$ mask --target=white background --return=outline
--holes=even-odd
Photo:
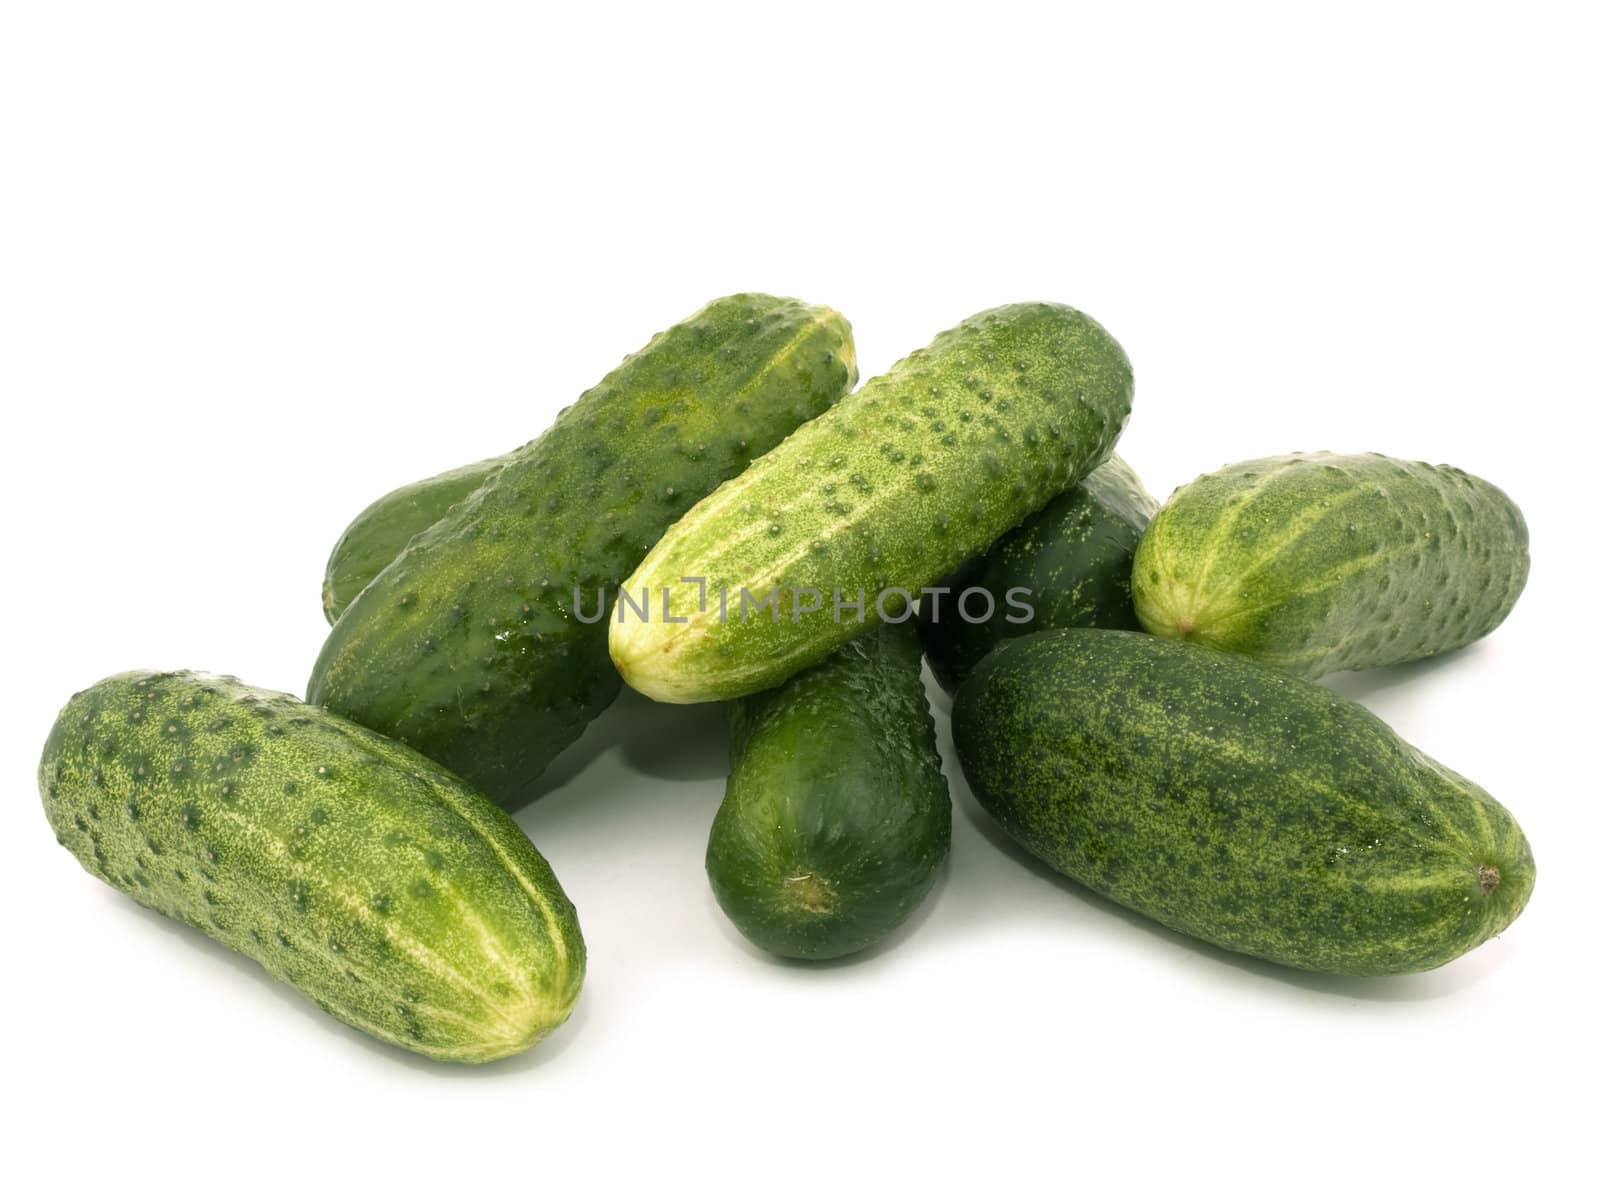
[[[1596,33],[1583,6],[853,5],[606,6],[77,3],[8,4],[0,21],[0,388],[6,527],[4,754],[6,1184],[168,1194],[677,1194],[1137,1193],[1562,1194],[1593,1183],[1596,791],[1592,769],[1597,286]],[[780,965],[744,945],[711,901],[701,862],[726,753],[717,712],[624,702],[552,771],[549,793],[518,815],[579,906],[593,965],[574,1018],[538,1050],[487,1069],[435,1066],[347,1031],[264,973],[97,884],[53,843],[35,797],[34,762],[54,713],[73,691],[124,668],[192,666],[299,693],[324,633],[317,592],[326,551],[350,515],[391,486],[518,445],[647,337],[716,295],[750,288],[832,304],[853,320],[866,376],[976,309],[1034,297],[1082,306],[1123,341],[1139,378],[1125,452],[1157,494],[1225,461],[1298,449],[1370,450],[1453,463],[1495,480],[1521,502],[1533,532],[1533,578],[1516,613],[1489,641],[1433,665],[1331,680],[1511,806],[1535,845],[1541,878],[1527,915],[1498,941],[1428,976],[1361,982],[1315,978],[1218,954],[1058,884],[1002,845],[956,777],[956,836],[947,879],[923,914],[879,953],[824,969]]]

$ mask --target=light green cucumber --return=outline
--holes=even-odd
[[[1423,971],[1447,963],[1501,932],[1521,913],[1535,885],[1535,863],[1516,819],[1483,790],[1409,745],[1365,709],[1326,688],[1239,656],[1123,630],[1062,629],[1010,640],[985,659],[957,694],[951,721],[955,745],[973,794],[1006,832],[1050,866],[1120,904],[1216,946],[1295,967],[1352,976]]]
[[[1071,627],[1138,628],[1131,595],[1132,560],[1140,536],[1158,506],[1127,463],[1114,454],[1090,474],[939,583],[942,591],[925,594],[918,614],[919,630],[931,670],[947,692],[953,694],[982,658],[1005,640],[1045,629]]]
[[[1377,454],[1339,455],[1318,452],[1235,463],[1178,489],[1161,509],[1140,541],[1134,564],[1133,593],[1139,620],[1149,632],[1239,653],[1307,677],[1411,661],[1458,648],[1488,634],[1506,618],[1525,585],[1529,568],[1527,527],[1519,508],[1495,485],[1453,467],[1393,459]]]
[[[927,897],[950,851],[951,804],[921,677],[921,655],[916,636],[907,623],[872,630],[775,689],[729,703],[732,754],[725,797],[712,826],[706,859],[708,874],[721,909],[750,941],[776,955],[812,959],[835,958],[873,945],[903,923]]]
[[[606,605],[620,583],[660,535],[696,501],[836,401],[855,381],[854,353],[847,321],[830,309],[761,294],[721,298],[653,340],[565,410],[542,436],[514,453],[487,481],[420,534],[359,593],[331,630],[308,685],[308,699],[417,748],[509,806],[524,799],[526,786],[615,698],[621,685],[606,649]]]
[[[568,1017],[584,980],[585,948],[573,908],[547,864],[509,817],[477,791],[412,750],[292,697],[204,674],[140,672],[108,678],[71,699],[50,733],[37,774],[45,811],[58,839],[90,873],[156,911],[192,925],[302,991],[331,1015],[378,1038],[438,1059],[480,1063],[526,1050]]]
[[[442,518],[454,506],[481,487],[491,473],[509,460],[507,455],[463,466],[401,487],[382,496],[357,515],[337,540],[326,566],[322,591],[323,612],[331,625],[361,590],[403,551],[412,538]]]
[[[805,427],[688,512],[644,559],[618,596],[610,637],[611,657],[630,686],[658,700],[685,702],[735,698],[775,686],[908,604],[922,586],[929,585],[1091,471],[1110,451],[1130,411],[1133,374],[1118,344],[1084,313],[1059,304],[1027,303],[982,312],[939,336]]]

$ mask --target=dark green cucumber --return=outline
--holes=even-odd
[[[876,943],[901,924],[925,899],[950,851],[951,802],[936,748],[934,729],[920,675],[921,653],[909,624],[885,625],[838,649],[824,662],[770,691],[729,703],[732,763],[725,796],[712,827],[705,866],[722,910],[749,940],[774,955],[822,960],[848,954]]]
[[[231,678],[178,672],[114,676],[73,697],[50,732],[37,775],[46,814],[59,840],[89,872],[148,907],[194,926],[302,991],[332,1016],[384,1040],[438,1059],[479,1062],[514,1054],[532,1045],[568,1017],[584,978],[585,948],[573,908],[545,861],[511,820],[483,795],[408,748],[284,694],[250,688]]]
[[[624,586],[610,634],[611,656],[629,685],[654,698],[676,703],[735,698],[778,685],[889,615],[1099,465],[1110,451],[1130,411],[1133,375],[1121,348],[1095,320],[1062,304],[1030,303],[997,308],[971,317],[868,383],[693,508],[652,550]],[[652,620],[629,619],[628,598],[655,606]],[[688,579],[704,579],[704,607]],[[766,598],[773,604],[766,614],[751,607]]]
[[[939,583],[944,592],[925,593],[919,612],[919,630],[931,670],[947,692],[953,694],[982,658],[1004,640],[1040,630],[1069,627],[1138,628],[1131,595],[1132,560],[1139,538],[1158,506],[1128,464],[1114,454],[1088,476]]]
[[[412,541],[357,597],[332,629],[311,677],[307,698],[415,747],[504,802],[510,802],[617,694],[621,684],[607,656],[605,610],[619,583],[660,536],[692,503],[835,402],[854,382],[854,356],[848,324],[833,310],[756,294],[721,299],[651,341],[565,411],[542,437],[515,453],[486,483]]]
[[[413,537],[439,520],[454,506],[482,486],[490,474],[509,460],[507,455],[463,466],[393,490],[366,507],[347,527],[335,545],[326,566],[322,592],[324,614],[331,625],[361,590],[402,552]]]
[[[1381,975],[1430,969],[1455,959],[1506,928],[1524,908],[1535,882],[1531,849],[1513,817],[1482,789],[1416,751],[1363,707],[1315,684],[1221,651],[1122,631],[1068,628],[1010,641],[985,659],[957,695],[953,717],[955,746],[974,794],[1005,831],[1043,861],[1112,900],[1176,929],[1230,950],[1309,970],[1355,975]]]
[[[1525,585],[1529,568],[1527,524],[1517,506],[1496,486],[1456,468],[1391,459],[1378,454],[1338,455],[1319,453],[1255,460],[1229,466],[1178,489],[1153,520],[1137,551],[1133,586],[1137,613],[1147,631],[1240,653],[1305,676],[1400,663],[1441,653],[1484,637],[1506,618]]]

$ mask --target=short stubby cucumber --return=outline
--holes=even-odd
[[[481,487],[491,473],[509,460],[507,455],[463,466],[401,487],[379,498],[356,516],[337,541],[326,565],[322,592],[323,612],[331,625],[361,590],[403,551],[412,538],[442,518],[454,506]]]
[[[480,1063],[524,1051],[567,1018],[585,976],[585,948],[573,908],[546,862],[509,817],[484,796],[420,755],[348,721],[284,695],[205,674],[139,672],[111,677],[76,695],[61,712],[48,738],[37,776],[46,814],[59,840],[89,872],[148,907],[193,926],[297,988],[336,1018],[386,1041],[437,1059]]]
[[[1114,454],[1089,475],[924,594],[917,619],[930,669],[947,692],[953,694],[982,658],[1004,640],[1040,630],[1067,627],[1138,628],[1131,595],[1132,560],[1138,539],[1159,506],[1127,463]]]
[[[968,319],[878,376],[690,510],[642,561],[617,598],[610,636],[611,657],[630,686],[654,698],[677,703],[736,698],[775,686],[884,619],[904,618],[917,592],[947,573],[1102,463],[1130,413],[1133,374],[1120,347],[1103,328],[1083,313],[1059,304],[1025,303],[993,309]]]
[[[955,746],[974,795],[1004,830],[1039,859],[1113,901],[1216,946],[1298,968],[1351,975],[1380,975],[1426,970],[1453,960],[1504,930],[1521,913],[1535,884],[1535,866],[1528,843],[1514,818],[1481,788],[1421,754],[1361,706],[1326,688],[1236,655],[1126,631],[1067,628],[1009,641],[984,660],[957,695],[953,716]]]
[[[730,703],[731,768],[725,796],[713,824],[705,863],[716,898],[731,921],[754,944],[779,956],[812,959],[834,958],[871,946],[902,924],[928,895],[951,848],[951,804],[920,673],[921,657],[915,634],[908,625],[888,625],[869,632],[775,689]]]
[[[854,353],[848,323],[834,310],[766,296],[744,295],[721,299],[654,339],[563,412],[544,435],[517,452],[481,486],[423,532],[357,596],[332,629],[311,676],[307,698],[415,747],[508,805],[520,799],[525,786],[616,697],[621,684],[607,656],[607,605],[617,586],[667,528],[697,500],[835,402],[855,383]]]
[[[1138,618],[1149,632],[1240,653],[1303,676],[1402,663],[1451,650],[1483,637],[1505,620],[1525,585],[1529,568],[1527,527],[1519,508],[1496,486],[1456,468],[1378,456],[1317,453],[1247,461],[1204,476],[1177,490],[1153,519],[1136,552],[1133,591]]]

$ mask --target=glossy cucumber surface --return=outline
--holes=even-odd
[[[504,464],[508,456],[493,458],[461,467],[400,487],[378,499],[357,515],[338,540],[326,565],[322,593],[323,611],[331,626],[365,586],[402,553],[410,540],[440,519],[453,507],[482,486],[490,474]]]
[[[1046,629],[1071,627],[1138,628],[1131,592],[1132,561],[1138,541],[1158,505],[1126,462],[1114,454],[1086,477],[939,583],[947,593],[923,598],[917,621],[929,665],[942,687],[952,695],[981,659],[1005,640]]]
[[[921,677],[921,652],[910,624],[883,626],[840,648],[822,663],[770,691],[729,703],[732,766],[723,802],[714,820],[706,858],[708,875],[721,908],[748,939],[773,954],[801,958],[834,958],[873,945],[903,923],[926,898],[951,848],[951,804]]]

